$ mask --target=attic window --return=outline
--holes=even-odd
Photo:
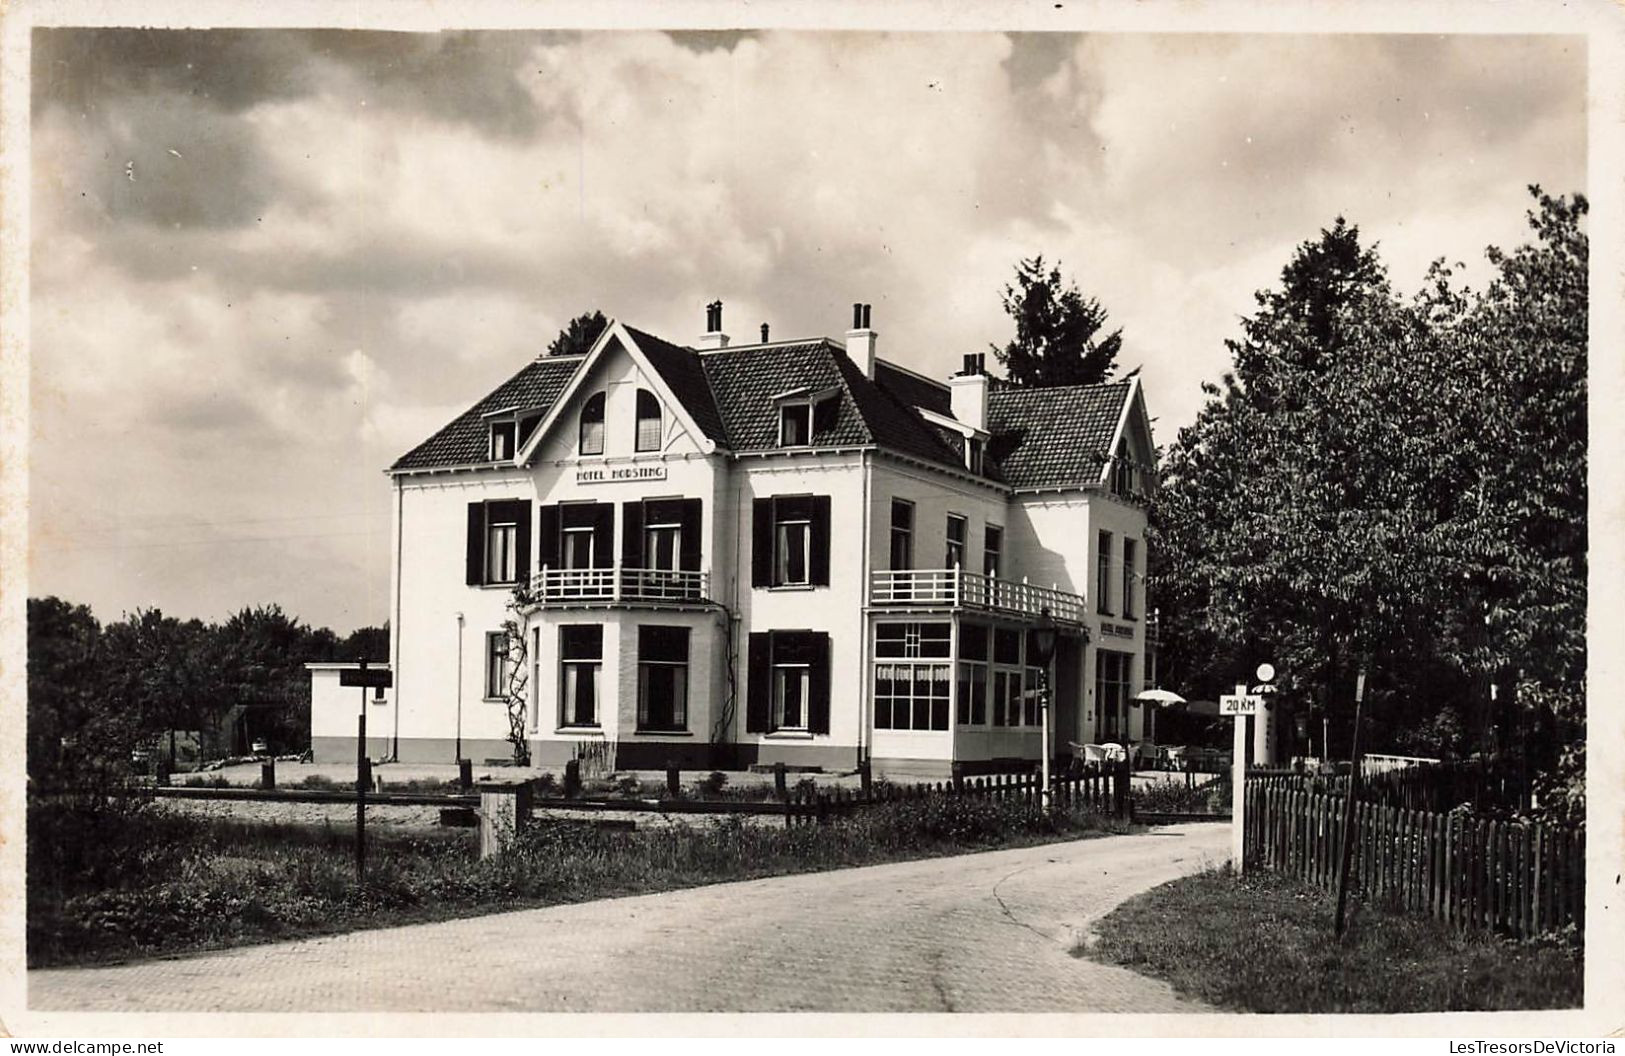
[[[493,461],[511,460],[515,453],[516,423],[510,422],[493,422],[490,427],[489,458]]]
[[[540,415],[533,414],[520,419],[518,426],[517,444],[521,447],[526,443],[534,432],[540,420]]]
[[[780,410],[780,446],[804,446],[810,443],[811,433],[811,403],[794,403],[782,406]]]
[[[636,399],[636,425],[635,450],[639,452],[657,451],[660,447],[661,429],[661,407],[658,399],[650,390],[638,389]]]
[[[579,435],[579,453],[583,455],[600,455],[604,453],[605,407],[605,393],[599,392],[590,396],[586,401],[580,414]]]
[[[828,433],[835,427],[840,405],[838,395],[832,394],[821,394],[793,400],[786,400],[784,395],[778,397],[780,412],[780,446],[806,446],[812,443],[815,436]],[[798,394],[806,390],[795,390]]]
[[[973,473],[979,475],[983,473],[985,445],[983,441],[975,437],[965,437],[964,446],[965,463],[968,470]]]
[[[1115,495],[1125,497],[1133,496],[1136,492],[1134,466],[1126,456],[1120,455],[1115,458],[1114,463],[1111,484],[1111,492]]]

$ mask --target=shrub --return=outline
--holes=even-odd
[[[727,773],[719,771],[711,771],[699,784],[699,788],[702,794],[713,797],[720,796],[729,781]]]

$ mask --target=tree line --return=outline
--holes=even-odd
[[[88,607],[53,597],[27,599],[28,771],[33,780],[51,785],[64,777],[87,782],[125,770],[139,751],[165,752],[168,731],[200,731],[213,755],[237,754],[258,740],[278,754],[309,748],[310,678],[303,665],[313,661],[389,661],[389,628],[363,627],[343,637],[327,628],[312,628],[273,605],[244,608],[221,623],[176,619],[156,609],[141,609],[103,625]]]

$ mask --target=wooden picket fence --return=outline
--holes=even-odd
[[[923,800],[933,797],[976,797],[1024,804],[1036,811],[1040,808],[1042,784],[1039,775],[1005,774],[908,785],[881,782],[864,789],[837,788],[816,792],[800,788],[789,789],[783,804],[786,825],[826,824],[879,804]],[[1060,811],[1085,810],[1127,819],[1131,811],[1128,767],[1122,766],[1110,770],[1067,776],[1052,776],[1053,806]]]
[[[1466,803],[1476,811],[1527,810],[1531,805],[1531,790],[1527,777],[1506,763],[1468,761],[1460,762],[1430,763],[1361,776],[1356,795],[1361,800],[1404,809],[1445,812]],[[1347,790],[1348,774],[1308,774],[1285,770],[1249,769],[1248,781],[1261,780],[1273,787],[1341,795]]]
[[[1371,897],[1463,927],[1486,928],[1525,938],[1584,922],[1584,828],[1541,823],[1521,823],[1357,802],[1350,887]],[[1329,891],[1336,890],[1345,801],[1343,797],[1275,786],[1267,779],[1253,778],[1246,785],[1245,853],[1248,863],[1282,872]]]

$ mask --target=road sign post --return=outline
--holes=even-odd
[[[1247,718],[1261,716],[1265,693],[1274,691],[1275,687],[1269,684],[1276,674],[1273,665],[1260,664],[1256,673],[1260,683],[1250,694],[1245,684],[1237,684],[1235,694],[1221,695],[1219,699],[1221,714],[1234,717],[1232,760],[1232,861],[1237,876],[1244,875],[1245,836],[1245,781],[1249,743]]]

